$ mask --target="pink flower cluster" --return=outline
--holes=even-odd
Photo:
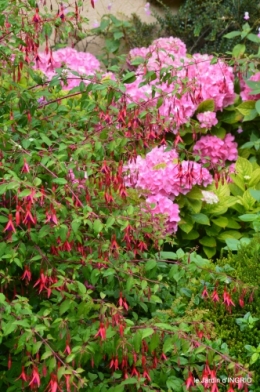
[[[126,91],[130,101],[139,102],[146,102],[148,106],[152,106],[156,105],[158,98],[163,95],[163,104],[159,107],[160,114],[169,118],[173,119],[175,132],[193,116],[200,103],[208,99],[213,99],[215,104],[215,111],[220,110],[233,103],[235,98],[234,87],[234,78],[233,69],[220,60],[213,64],[212,62],[213,56],[195,54],[191,57],[187,57],[185,44],[177,38],[170,37],[157,39],[149,48],[136,48],[129,52],[130,60],[138,56],[146,58],[146,65],[141,65],[137,68],[136,73],[137,78],[134,83],[126,85]],[[139,87],[147,71],[156,71],[157,78],[148,85]],[[168,66],[173,80],[169,83],[160,81],[160,71]],[[211,125],[217,123],[216,116],[207,114],[207,119],[202,117],[202,128],[206,124],[208,129]],[[157,86],[157,91],[153,100],[152,98],[152,86]],[[198,119],[200,122],[200,115]]]
[[[125,182],[126,186],[132,187],[148,191],[150,195],[147,200],[148,204],[152,200],[156,200],[158,206],[152,211],[156,213],[164,211],[168,216],[167,224],[173,232],[177,230],[177,224],[176,215],[178,210],[177,205],[171,202],[180,194],[187,194],[195,184],[205,186],[210,184],[213,180],[211,175],[207,169],[202,167],[199,163],[188,161],[178,162],[178,153],[174,150],[167,151],[163,146],[157,147],[147,154],[145,158],[138,156],[135,162],[129,163],[123,167],[126,173]]]
[[[200,161],[202,164],[209,163],[209,168],[212,169],[216,168],[219,166],[224,167],[226,161],[236,161],[238,157],[237,143],[234,140],[234,136],[228,133],[223,140],[215,136],[208,135],[204,136],[194,145],[193,149],[193,153],[200,156]]]
[[[178,204],[174,203],[168,198],[160,194],[156,194],[158,195],[151,196],[146,199],[147,204],[148,204],[151,208],[154,203],[155,205],[154,209],[153,207],[152,209],[152,213],[155,214],[161,214],[166,215],[167,223],[167,230],[165,230],[169,233],[172,233],[177,231],[178,227],[177,225],[180,220],[179,212],[180,214],[180,212]]]
[[[49,79],[56,75],[55,69],[63,67],[68,68],[69,70],[77,72],[81,76],[93,75],[96,71],[100,69],[100,64],[96,57],[89,53],[79,52],[72,48],[67,47],[67,48],[57,50],[51,54],[40,53],[38,61],[34,68],[40,69],[47,77]],[[72,74],[70,71],[66,71],[66,75],[68,78],[68,85],[63,86],[64,89],[71,89],[79,85],[81,78],[77,76]]]
[[[243,101],[252,100],[259,100],[260,98],[260,94],[254,95],[250,95],[250,93],[252,90],[245,82],[243,79],[241,82],[241,86],[242,90],[240,94],[241,97]],[[251,76],[249,80],[251,81],[260,82],[260,72],[259,72],[252,76]]]
[[[202,128],[206,128],[209,129],[213,127],[213,126],[217,124],[217,122],[218,122],[216,117],[216,113],[214,112],[206,111],[208,112],[205,112],[197,114],[197,119],[199,120],[201,129]]]

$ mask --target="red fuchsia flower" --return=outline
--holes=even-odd
[[[217,288],[215,288],[211,296],[213,302],[219,302],[219,298],[218,293],[216,289]]]
[[[47,391],[50,392],[57,392],[57,390],[61,391],[61,388],[59,388],[58,383],[57,375],[53,373],[51,375],[51,379],[47,387],[48,388]]]
[[[58,220],[57,218],[56,213],[53,207],[51,205],[51,211],[48,213],[46,213],[46,219],[45,223],[54,223],[52,224],[56,225],[58,224]]]
[[[228,388],[227,392],[235,392],[235,390],[233,388],[232,384],[229,384],[229,390]]]
[[[239,299],[239,303],[240,307],[242,307],[243,308],[245,304],[244,302],[244,298],[242,295]]]
[[[205,299],[209,297],[209,295],[206,287],[205,285],[202,293],[202,298],[204,298]]]
[[[129,307],[126,301],[122,296],[122,294],[120,291],[120,297],[118,302],[119,306],[125,308],[126,311],[127,309],[128,311]]]
[[[69,344],[69,340],[66,341],[66,346],[64,352],[62,353],[67,353],[69,355],[71,353],[71,349]]]
[[[137,370],[135,366],[133,366],[131,374],[132,377],[136,377],[134,376],[139,377],[140,375],[140,374]]]
[[[119,368],[118,364],[119,366],[118,357],[117,355],[114,359],[114,357],[111,359],[109,368],[112,369],[113,369],[113,371],[119,370]]]
[[[24,160],[24,164],[21,171],[23,173],[29,173],[30,171],[29,165],[28,164],[25,158]]]
[[[194,377],[192,373],[193,372],[189,372],[188,377],[185,383],[187,389],[189,389],[194,386]]]
[[[30,282],[32,274],[31,273],[29,266],[25,265],[24,272],[22,276],[21,275],[21,280],[26,280],[26,284],[28,284]]]
[[[234,302],[233,302],[231,297],[229,293],[226,291],[226,287],[224,290],[223,297],[223,303],[227,306],[225,307],[230,308],[230,306],[235,306]]]
[[[167,355],[166,357],[165,353],[163,353],[161,354],[161,358],[164,362],[164,360],[167,360]]]
[[[115,253],[115,257],[118,253],[119,246],[116,240],[116,236],[114,235],[112,235],[111,244],[111,250],[114,255]]]
[[[48,277],[44,275],[44,270],[41,270],[40,275],[40,277],[36,282],[33,287],[35,288],[35,287],[39,285],[39,293],[41,293],[44,288],[47,289],[46,284],[48,281]]]
[[[16,211],[15,215],[16,225],[19,226],[21,222],[22,217],[21,216],[21,212],[24,213],[24,211],[19,203],[16,207]]]
[[[151,382],[151,378],[147,369],[145,369],[143,373],[143,377],[145,378],[150,382]]]
[[[31,203],[29,204],[33,204],[35,201],[36,190],[35,189],[31,189],[31,193],[23,199],[26,200],[24,201]]]
[[[99,336],[100,336],[101,340],[105,340],[106,338],[106,329],[104,323],[100,322],[100,324],[99,329],[97,333],[94,337],[95,338]]]
[[[196,334],[200,340],[201,339],[204,337],[204,332],[201,330],[197,330],[196,333]]]
[[[30,385],[32,389],[33,388],[38,387],[39,388],[41,383],[40,382],[40,377],[38,371],[38,370],[35,366],[33,369],[31,381],[30,380],[29,387]]]
[[[201,384],[205,387],[203,388],[209,388],[210,385],[209,380],[211,377],[211,370],[208,364],[208,362],[206,362],[204,369],[202,373],[202,380]]]
[[[32,21],[36,24],[38,24],[41,20],[40,16],[39,15],[39,10],[40,9],[36,8],[36,11],[33,17]]]
[[[9,214],[9,219],[5,228],[4,227],[4,232],[16,232],[13,222],[12,218],[12,214]]]
[[[211,392],[219,392],[219,390],[216,383],[214,383],[211,388]]]
[[[17,380],[20,379],[24,382],[28,381],[27,380],[27,375],[26,375],[24,366],[22,366],[22,371],[20,375],[17,379]]]
[[[27,224],[28,228],[29,226],[30,228],[31,224],[36,224],[36,218],[33,218],[32,214],[31,213],[31,204],[30,202],[28,206],[27,204],[26,211],[26,212],[23,222],[25,224]]]

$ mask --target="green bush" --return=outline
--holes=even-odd
[[[227,274],[232,280],[243,281],[243,284],[247,284],[256,288],[248,290],[244,295],[237,292],[233,292],[233,299],[235,303],[239,303],[239,299],[244,301],[244,306],[235,306],[230,314],[224,309],[222,303],[212,303],[212,301],[205,301],[200,304],[200,308],[208,310],[207,319],[213,322],[217,336],[227,343],[230,351],[230,355],[236,357],[238,361],[245,363],[251,361],[248,353],[250,346],[257,347],[260,342],[260,300],[258,287],[260,279],[260,237],[258,234],[248,246],[241,246],[237,253],[230,253],[225,257],[217,261],[218,267],[218,271]],[[259,320],[251,323],[247,322],[245,316],[250,311],[251,317]],[[257,370],[259,367],[259,357],[251,366],[251,370]],[[256,382],[256,385],[260,385],[260,378],[258,374]],[[241,318],[243,321],[244,327],[241,327]],[[219,290],[219,297],[221,298],[220,294],[223,291]]]
[[[165,6],[165,11],[164,16],[156,15],[157,20],[161,27],[160,36],[172,36],[180,38],[185,42],[190,53],[200,52],[201,53],[224,53],[231,50],[237,42],[237,38],[227,41],[223,36],[233,30],[241,29],[242,24],[245,22],[244,17],[245,11],[249,12],[250,18],[250,25],[255,27],[255,32],[259,26],[260,10],[259,5],[249,0],[239,0],[235,1],[231,0],[186,0],[176,15],[169,7]]]

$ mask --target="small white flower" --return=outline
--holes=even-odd
[[[93,24],[93,28],[97,28],[101,25],[100,24],[96,19]]]
[[[217,196],[217,194],[216,196],[213,192],[207,191],[202,191],[202,195],[203,195],[202,201],[204,201],[208,204],[215,204],[219,202],[219,200]]]
[[[250,19],[249,14],[249,12],[245,12],[244,17],[245,20],[249,20]]]
[[[247,175],[245,176],[244,177],[245,180],[250,180],[251,178],[252,177]]]

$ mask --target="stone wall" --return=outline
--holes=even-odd
[[[88,18],[89,20],[89,27],[93,29],[95,23],[99,23],[103,14],[111,13],[119,19],[126,19],[131,16],[132,13],[136,13],[144,22],[151,23],[155,21],[153,14],[153,12],[161,13],[162,9],[153,3],[150,6],[151,13],[148,15],[145,9],[146,0],[95,0],[95,9],[92,8],[90,0],[83,0],[84,5],[82,10],[80,7],[80,14]],[[77,45],[77,50],[86,50],[94,55],[98,55],[103,45],[102,39],[97,37],[96,39],[89,38]],[[176,13],[183,0],[171,0],[170,5],[168,0],[167,5]],[[47,0],[47,5],[49,7],[51,3],[54,10],[55,10],[60,2],[51,0]]]

